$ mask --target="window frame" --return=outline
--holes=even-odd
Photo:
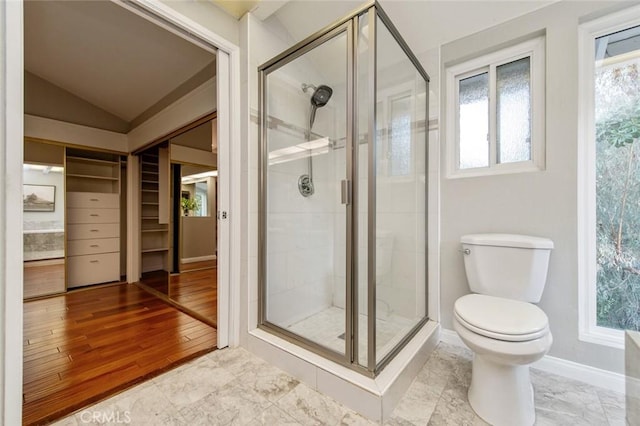
[[[624,331],[600,326],[597,325],[597,261],[596,252],[597,248],[596,221],[596,149],[595,124],[595,40],[600,37],[640,25],[640,7],[636,6],[579,25],[579,64],[578,79],[579,83],[578,106],[579,110],[578,131],[578,209],[577,213],[578,235],[578,333],[579,340],[620,349],[624,349]]]
[[[545,169],[545,52],[545,36],[540,36],[526,41],[446,68],[446,106],[447,157],[446,178],[457,178],[541,171]],[[497,112],[496,67],[521,59],[530,56],[531,147],[531,159],[527,161],[503,163],[497,163]],[[460,157],[459,127],[459,81],[485,72],[489,74],[489,166],[462,169],[459,167]]]

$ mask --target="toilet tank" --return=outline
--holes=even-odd
[[[545,238],[513,234],[469,234],[461,238],[465,269],[471,292],[534,303],[540,301],[546,282],[550,252],[553,247],[553,242]]]

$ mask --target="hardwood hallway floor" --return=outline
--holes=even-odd
[[[78,291],[46,299],[24,302],[23,424],[42,424],[61,417],[198,356],[215,349],[217,341],[216,330],[169,305],[134,285],[124,284]]]
[[[195,312],[216,324],[217,320],[217,267],[210,267],[206,269],[190,270],[170,277],[169,290],[170,298],[181,305],[190,310]]]

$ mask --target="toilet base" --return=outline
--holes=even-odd
[[[475,353],[472,366],[472,379],[468,394],[469,403],[476,413],[484,420],[493,426],[529,426],[535,423],[535,411],[533,390],[530,380],[529,365],[516,365],[498,364],[485,356]]]

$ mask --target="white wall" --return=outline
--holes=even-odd
[[[243,344],[247,344],[247,330],[252,330],[257,326],[258,300],[258,164],[258,126],[257,122],[258,100],[258,66],[287,47],[287,41],[279,38],[266,28],[264,24],[251,14],[246,14],[241,20],[241,33],[240,38],[242,79],[241,83],[243,103],[242,108],[243,116],[241,126],[243,133],[241,139],[243,143],[241,150],[243,168],[241,187],[245,197],[242,201],[243,205],[242,229],[247,230],[243,244],[241,266],[246,273],[242,275],[241,311],[241,320],[247,318],[248,324],[241,323],[240,329],[241,333],[240,337]]]
[[[546,92],[546,170],[539,172],[459,179],[446,179],[442,173],[441,269],[442,326],[451,330],[453,304],[457,298],[469,292],[463,267],[462,257],[458,250],[460,236],[467,233],[490,232],[523,233],[551,238],[556,244],[551,256],[547,285],[539,306],[548,314],[554,342],[549,355],[617,372],[623,372],[623,350],[578,341],[578,327],[577,212],[578,82],[578,23],[588,17],[601,14],[621,4],[590,2],[561,2],[471,36],[444,45],[441,50],[442,76],[446,65],[497,47],[507,42],[536,33],[546,32],[547,87]],[[445,166],[444,148],[451,137],[441,130],[441,167]],[[446,104],[441,105],[441,122],[445,122]],[[440,91],[444,94],[444,81]]]

